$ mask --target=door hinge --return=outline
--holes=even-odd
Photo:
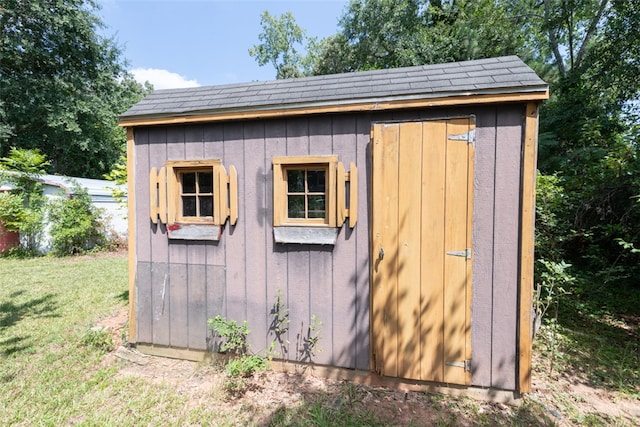
[[[472,253],[471,248],[467,248],[467,249],[459,251],[450,251],[445,254],[449,255],[463,257],[470,261]]]
[[[470,372],[471,370],[471,360],[470,359],[466,360],[457,362],[446,362],[445,364],[448,366],[463,368],[466,372]]]
[[[465,133],[456,135],[448,135],[448,139],[451,140],[455,140],[464,141],[470,143],[475,143],[475,129],[472,129]]]

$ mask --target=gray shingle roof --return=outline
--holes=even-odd
[[[125,121],[137,118],[149,118],[196,115],[232,111],[247,111],[350,104],[407,99],[436,98],[465,95],[500,94],[547,91],[547,84],[538,77],[535,72],[516,56],[502,57],[460,62],[309,77],[292,79],[181,89],[157,90],[132,107],[121,116],[121,120]]]

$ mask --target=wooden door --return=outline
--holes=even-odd
[[[473,142],[475,124],[472,117],[418,122],[375,124],[373,128],[373,168],[372,311],[372,367],[381,375],[447,383],[470,384],[470,318],[472,259]]]

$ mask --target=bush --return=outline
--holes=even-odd
[[[20,225],[25,215],[23,203],[23,197],[17,194],[6,192],[0,192],[0,224],[8,231],[20,231]]]
[[[72,196],[67,199],[54,200],[49,203],[48,216],[51,226],[50,231],[53,255],[69,255],[82,253],[106,243],[106,238],[104,225],[100,220],[99,210],[94,207],[88,194],[85,190],[76,185],[72,189]]]

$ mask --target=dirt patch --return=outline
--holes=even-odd
[[[640,425],[640,402],[617,393],[589,386],[570,376],[546,377],[541,369],[535,369],[532,382],[532,392],[513,406],[464,398],[457,398],[420,392],[407,392],[299,374],[270,371],[259,374],[248,381],[246,390],[241,397],[231,396],[224,391],[225,373],[221,367],[211,363],[201,363],[144,355],[124,347],[107,354],[105,363],[119,363],[118,376],[136,376],[152,383],[166,384],[188,399],[190,407],[204,407],[236,417],[238,424],[269,425],[283,410],[304,417],[316,402],[333,408],[370,413],[373,420],[389,425],[491,425],[500,424],[572,426],[586,424]],[[127,325],[128,311],[123,309],[99,321],[98,325],[108,329],[112,333],[115,343],[121,343]],[[540,362],[534,358],[534,367]]]

